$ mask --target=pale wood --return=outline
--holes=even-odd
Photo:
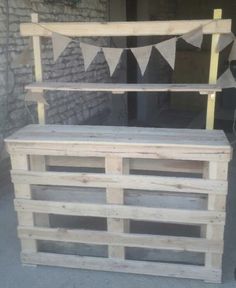
[[[201,224],[215,224],[224,225],[225,219],[225,212],[217,211],[206,211],[196,210],[178,209],[156,208],[151,208],[123,205],[114,205],[75,203],[67,202],[45,201],[37,200],[15,199],[14,201],[16,210],[21,212],[22,211],[54,214],[65,215],[83,216],[100,217],[122,219],[130,219],[148,221],[154,221],[170,223],[178,223]]]
[[[41,43],[39,35],[35,35],[31,38],[33,38],[33,46],[34,62],[35,78],[36,82],[39,82],[43,80],[42,60],[41,51]],[[46,122],[46,117],[45,106],[43,103],[39,103],[38,101],[37,106],[38,116],[38,120],[40,124],[45,124]],[[38,23],[39,21],[38,14],[34,13],[32,14],[31,15],[31,21],[34,23]],[[43,96],[43,93],[42,89],[40,92],[41,92]]]
[[[142,158],[182,160],[213,161],[230,161],[232,154],[232,150],[227,139],[222,131],[212,131],[200,130],[192,131],[188,129],[171,129],[120,127],[88,126],[66,126],[50,125],[30,125],[20,130],[8,138],[6,140],[8,152],[12,153],[16,152],[26,154],[49,155],[64,156],[66,151],[66,156],[103,157],[114,154],[114,148],[116,151],[116,155],[125,158]],[[52,144],[55,149],[50,149]]]
[[[11,154],[11,163],[12,169],[18,169],[23,171],[27,171],[29,168],[29,163],[28,158],[26,155],[16,154]],[[26,184],[14,184],[15,197],[18,199],[31,199],[31,190],[30,185]],[[18,221],[19,225],[22,226],[34,226],[34,216],[32,212],[20,211],[22,212],[17,213]],[[36,252],[37,250],[37,241],[30,239],[22,239],[21,242],[21,248],[23,252]]]
[[[118,175],[126,173],[128,173],[128,166],[126,162],[125,164],[123,159],[115,156],[110,156],[112,157],[106,157],[105,160],[105,168],[106,174],[111,175]],[[109,204],[124,204],[124,192],[122,188],[123,187],[119,188],[108,187],[106,190],[106,196],[108,205]],[[110,232],[127,232],[128,226],[123,219],[111,218],[107,218],[107,230]],[[125,257],[125,247],[117,247],[117,245],[109,245],[108,250],[108,254],[110,258],[119,258],[124,259]]]
[[[45,156],[34,155],[30,155],[30,170],[33,171],[46,171],[46,165]],[[35,215],[35,225],[40,226],[46,227],[50,227],[50,223],[49,216],[50,215],[44,214],[40,215]]]
[[[215,252],[213,253],[223,252],[223,242],[218,240],[210,239],[212,240],[190,237],[183,237],[167,236],[153,235],[121,233],[117,231],[112,232],[88,230],[75,230],[56,228],[23,227],[18,227],[18,236],[23,239],[29,239],[53,241],[59,241],[75,243],[81,243],[99,245],[111,245],[131,247],[135,247],[159,249],[181,251],[198,252],[202,253],[207,252]]]
[[[206,168],[205,176],[209,179],[215,179],[226,180],[228,175],[228,167],[227,163],[209,162]],[[208,240],[212,239],[216,240],[223,241],[224,237],[224,223],[219,224],[208,224],[206,227],[206,236]],[[209,195],[208,200],[208,211],[225,211],[226,205],[226,196]],[[205,266],[220,269],[222,269],[222,252],[219,251],[218,253],[206,253],[205,260]]]
[[[89,22],[45,23],[41,22],[39,26],[33,23],[22,23],[20,26],[20,31],[22,36],[37,36],[52,37],[52,31],[67,36],[87,37],[94,36],[134,36],[167,35],[180,35],[186,33],[203,25],[203,34],[224,33],[231,33],[231,20],[216,20],[208,19],[206,20],[188,20],[166,21],[153,21],[121,22],[108,22],[104,23],[100,22]]]
[[[219,33],[215,33],[212,37],[211,52],[210,66],[209,79],[209,83],[212,84],[216,84],[217,80],[219,60],[219,52],[217,52],[217,46],[219,41],[220,35]],[[215,106],[216,96],[216,92],[212,93],[209,93],[208,97],[207,106],[206,125],[206,129],[214,129]],[[222,10],[220,9],[215,9],[214,12],[214,19],[221,19],[222,17]]]
[[[165,276],[183,278],[198,279],[207,280],[210,282],[220,282],[219,271],[218,269],[211,269],[204,267],[193,265],[174,264],[166,263],[156,263],[144,261],[137,261],[117,259],[106,259],[102,258],[90,257],[67,255],[62,255],[51,253],[23,253],[22,256],[23,261],[33,264],[45,265],[50,266],[65,267],[96,270],[113,271],[128,273],[142,274],[146,275]]]
[[[67,186],[90,187],[122,189],[133,189],[158,190],[164,192],[194,193],[220,195],[226,195],[227,191],[227,181],[219,180],[212,180],[178,177],[157,176],[127,175],[92,173],[57,172],[43,172],[29,171],[13,170],[11,173],[13,183],[25,184]]]
[[[122,93],[135,91],[136,92],[195,92],[199,92],[202,94],[207,94],[211,93],[220,92],[222,89],[214,83],[214,85],[206,84],[149,84],[141,83],[143,84],[117,83],[83,83],[61,82],[40,82],[27,85],[25,88],[34,92],[45,90],[60,91],[90,91],[99,92],[97,91],[106,92],[114,92],[114,93],[118,92],[118,94]]]

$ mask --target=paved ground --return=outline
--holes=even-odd
[[[226,288],[236,287],[236,282],[234,276],[234,272],[236,265],[236,160],[231,162],[230,171],[230,178],[228,204],[227,211],[228,211],[225,238],[224,269],[223,270],[224,284],[221,285],[207,284],[201,281],[179,279],[160,277],[143,276],[137,275],[106,272],[96,272],[92,271],[57,268],[40,267],[34,268],[21,266],[19,257],[20,251],[20,245],[16,233],[16,216],[13,206],[13,193],[10,183],[0,187],[0,288],[83,288],[87,287],[91,288],[95,287],[110,288],[122,287],[131,288],[143,287],[154,288],[165,288],[169,287],[182,288],[197,288],[201,287],[206,288],[210,287],[213,288],[219,287]]]

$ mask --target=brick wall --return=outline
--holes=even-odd
[[[1,125],[0,134],[4,133],[8,135],[23,126],[33,121],[33,117],[37,122],[37,116],[35,112],[35,104],[29,106],[29,111],[26,110],[24,99],[24,86],[34,80],[34,75],[33,58],[32,64],[25,66],[13,64],[13,59],[29,44],[29,38],[20,36],[19,31],[19,24],[23,22],[29,22],[31,13],[38,13],[41,21],[61,22],[70,21],[107,21],[108,17],[108,13],[107,0],[81,0],[76,7],[72,7],[59,4],[48,4],[42,0],[8,0],[9,6],[9,17],[7,13],[6,0],[0,1],[0,117]],[[46,93],[46,99],[50,105],[47,111],[47,123],[54,123],[71,124],[86,123],[101,124],[111,122],[112,116],[111,95],[104,93],[57,92]],[[83,62],[78,44],[71,43],[54,65],[52,55],[52,46],[51,39],[47,38],[42,38],[42,45],[43,69],[44,80],[81,82],[109,82],[112,80],[108,73],[108,68],[103,55],[100,53],[87,72],[84,71]],[[100,45],[110,45],[109,39],[95,38],[91,39],[82,39],[88,43]],[[9,67],[7,68],[7,27],[9,27],[9,41],[8,45],[9,57]],[[8,78],[8,94],[6,83]],[[117,77],[118,70],[113,77]],[[7,78],[6,74],[7,69],[9,72]],[[9,26],[6,24],[9,20]]]

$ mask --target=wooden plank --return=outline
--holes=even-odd
[[[168,276],[182,278],[198,279],[212,281],[220,280],[218,275],[221,272],[217,269],[209,269],[204,267],[193,265],[172,264],[166,263],[156,263],[144,261],[138,261],[115,259],[111,259],[91,257],[78,256],[70,255],[59,255],[52,253],[22,253],[22,260],[27,263],[51,266],[75,268],[86,269],[123,272],[126,273],[131,273],[148,275],[163,276]]]
[[[221,147],[191,147],[191,145],[174,145],[161,143],[157,144],[142,144],[137,142],[136,144],[130,143],[122,143],[121,139],[117,138],[117,144],[107,144],[90,139],[86,141],[81,141],[76,140],[68,142],[61,142],[58,140],[51,141],[51,143],[44,142],[40,142],[32,140],[22,142],[8,142],[7,147],[9,153],[31,154],[40,155],[63,156],[96,157],[103,157],[115,155],[124,158],[156,159],[190,160],[193,161],[217,161],[228,162],[232,159],[231,149],[229,146]]]
[[[203,34],[224,33],[231,33],[231,20],[218,20],[212,21],[212,19],[208,19],[206,20],[192,20],[162,21],[158,21],[116,22],[83,22],[45,23],[41,22],[40,26],[32,23],[22,23],[20,26],[20,31],[22,36],[38,36],[51,37],[52,33],[51,31],[62,34],[66,36],[88,37],[93,36],[113,36],[139,36],[162,35],[180,35],[186,33],[203,25]]]
[[[158,160],[152,159],[130,159],[129,164],[131,170],[137,170],[158,171],[175,172],[196,173],[200,174],[203,170],[203,162],[199,161],[182,161],[166,159],[156,159]],[[88,157],[81,157],[51,156],[47,156],[46,161],[48,166],[76,167],[91,168],[105,168],[105,162],[104,158]]]
[[[206,168],[205,176],[209,179],[214,179],[227,180],[228,170],[228,163],[224,163],[210,162]],[[225,223],[216,223],[207,225],[206,230],[206,235],[207,239],[214,239],[218,240],[223,241],[224,237],[224,227]],[[226,196],[212,195],[208,197],[208,211],[225,211],[226,201]],[[208,252],[210,253],[206,253],[205,260],[205,266],[220,269],[222,269],[222,253],[220,252],[216,253],[212,253]]]
[[[197,238],[153,235],[121,233],[117,232],[86,230],[82,230],[55,228],[24,227],[18,227],[18,237],[25,239],[43,240],[52,241],[59,241],[75,243],[81,243],[97,245],[114,245],[124,247],[135,247],[159,249],[181,251],[198,252],[202,253],[207,252],[223,252],[223,242],[218,240],[210,239],[212,240]]]
[[[178,223],[201,224],[215,224],[224,225],[225,217],[225,213],[220,211],[209,211],[177,209],[155,208],[150,208],[134,206],[122,205],[86,204],[82,203],[61,202],[49,201],[15,199],[15,210],[21,212],[29,212],[53,214],[64,215],[85,216],[98,217],[122,219],[130,219],[148,221],[154,221],[170,223]]]
[[[46,171],[47,169],[46,165],[45,156],[34,155],[30,155],[30,170],[33,171]],[[37,226],[50,227],[50,223],[49,216],[50,215],[44,214],[40,215],[35,215],[35,225]]]
[[[189,193],[212,194],[226,195],[227,191],[227,181],[219,180],[211,180],[177,177],[155,176],[131,175],[123,175],[92,173],[57,172],[47,171],[48,172],[27,171],[13,170],[11,173],[13,182],[21,184],[49,185],[64,186],[70,186],[106,188],[140,189],[165,191],[170,192]]]
[[[212,84],[216,84],[218,76],[219,54],[219,52],[217,52],[217,46],[219,41],[220,35],[219,33],[215,33],[212,37],[211,52],[210,66],[209,79],[209,83]],[[215,110],[216,92],[212,93],[209,93],[208,97],[207,106],[206,125],[206,129],[214,129],[214,122]],[[222,17],[222,10],[220,9],[215,9],[214,12],[214,19],[221,19]]]
[[[64,125],[30,125],[21,129],[6,139],[6,142],[15,142],[15,143],[32,141],[37,142],[37,141],[50,143],[54,140],[61,143],[75,141],[82,143],[84,141],[88,141],[118,144],[121,143],[131,143],[135,145],[146,144],[164,144],[172,147],[182,145],[191,145],[191,147],[223,147],[228,148],[229,153],[231,151],[229,143],[223,131],[192,130],[190,129],[172,129],[150,128],[121,127],[117,126],[88,126],[84,125],[82,126]]]
[[[11,165],[13,169],[27,170],[29,169],[29,165],[28,158],[26,155],[15,154],[11,154]],[[30,185],[26,184],[14,184],[14,187],[15,197],[19,199],[31,199],[31,190]],[[17,213],[18,220],[18,224],[24,227],[25,226],[34,226],[34,216],[32,212],[20,211],[22,212]],[[24,239],[22,240],[21,241],[21,248],[23,252],[29,251],[30,252],[36,252],[37,250],[37,243],[35,240],[29,239]]]
[[[222,89],[216,85],[202,84],[143,84],[145,83],[139,84],[134,84],[126,83],[128,84],[108,83],[82,83],[60,82],[42,82],[38,83],[28,84],[25,88],[29,90],[37,92],[38,90],[65,91],[91,91],[98,92],[96,91],[107,92],[117,92],[121,93],[130,92],[171,92],[201,92],[201,94],[207,94],[211,93],[220,92]]]
[[[121,158],[112,156],[113,157],[106,157],[105,160],[105,168],[106,174],[110,175],[117,175],[121,174],[128,173],[127,166],[127,164],[125,168],[125,161],[129,161]],[[124,204],[124,190],[121,188],[113,188],[107,187],[106,192],[106,199],[108,204]],[[120,233],[128,232],[127,229],[127,224],[124,222],[128,220],[126,220],[114,218],[107,218],[107,230],[110,232],[122,232]],[[108,254],[110,258],[119,258],[124,259],[125,257],[125,247],[121,247],[116,245],[109,245],[108,250]]]
[[[39,35],[35,35],[31,38],[33,38],[33,48],[34,60],[35,78],[36,82],[39,82],[43,80],[42,62],[41,49],[41,43]],[[39,103],[38,101],[37,106],[38,116],[38,120],[40,124],[45,124],[46,122],[45,106],[43,103]],[[31,15],[31,19],[33,23],[39,23],[38,14],[34,13],[32,14]],[[41,90],[42,95],[43,93],[43,91]],[[38,24],[34,24],[32,25],[36,25]],[[40,91],[36,91],[39,92],[41,92]]]

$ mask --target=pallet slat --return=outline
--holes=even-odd
[[[154,208],[150,208],[134,206],[121,205],[88,204],[65,202],[30,200],[15,199],[14,202],[16,211],[21,212],[31,212],[51,214],[81,216],[102,217],[106,218],[129,219],[148,221],[154,221],[170,223],[178,223],[201,224],[224,224],[225,218],[225,213],[221,211],[208,211],[176,209]]]
[[[129,175],[119,175],[111,174],[91,173],[57,172],[44,172],[30,171],[12,170],[11,173],[13,182],[23,184],[48,185],[76,186],[85,187],[112,188],[137,189],[154,190],[173,192],[188,193],[215,194],[226,195],[227,191],[227,181],[219,180],[210,180],[189,178],[177,177],[155,176]]]
[[[98,245],[110,245],[130,247],[137,247],[181,251],[206,252],[223,252],[223,241],[218,241],[189,237],[182,237],[151,235],[110,232],[103,232],[91,230],[73,230],[57,228],[22,227],[18,227],[18,236],[23,239],[45,240],[52,241],[59,241],[77,243],[84,243]]]
[[[74,268],[87,269],[109,271],[115,271],[119,272],[139,274],[161,276],[184,278],[197,279],[206,280],[221,283],[221,271],[218,269],[211,269],[199,266],[193,265],[170,264],[168,263],[156,263],[144,261],[121,260],[119,259],[105,259],[93,257],[78,256],[68,255],[63,255],[48,253],[22,253],[21,258],[23,263],[28,263],[42,265]]]

